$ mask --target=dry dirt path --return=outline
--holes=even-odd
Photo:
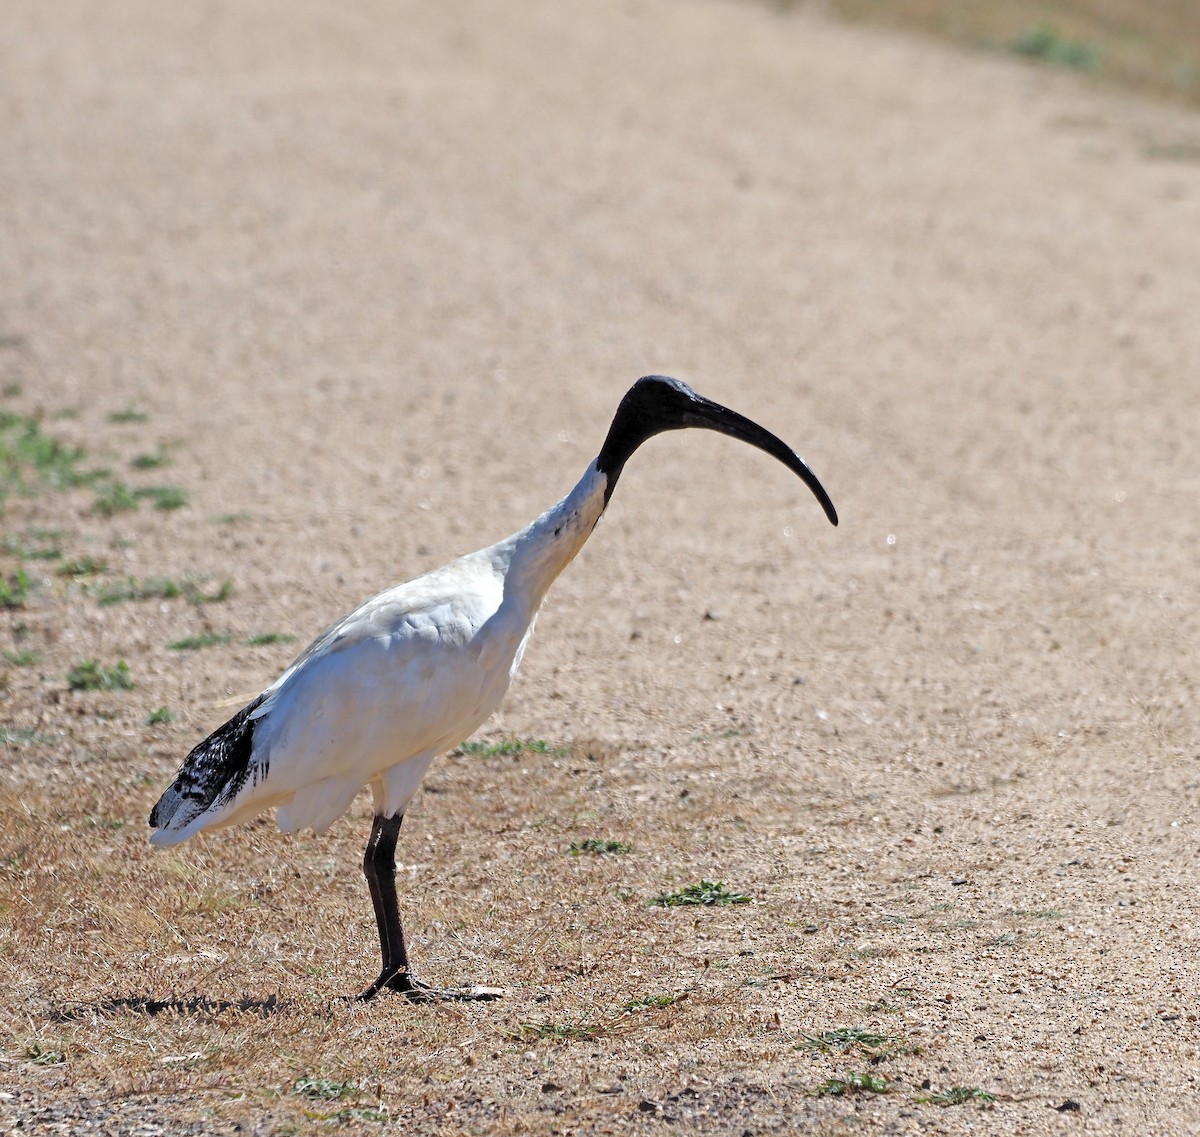
[[[249,3],[240,5],[8,1],[0,41],[0,358],[8,412],[45,411],[44,429],[114,466],[163,445],[172,465],[127,478],[186,487],[189,507],[96,515],[88,490],[9,500],[7,573],[36,529],[55,528],[66,555],[104,557],[108,578],[233,580],[227,602],[141,601],[105,606],[39,561],[27,608],[5,613],[11,649],[35,648],[38,662],[6,671],[0,884],[0,1124],[35,1132],[285,1132],[324,1116],[372,1133],[388,1115],[416,1133],[1180,1133],[1200,1131],[1197,798],[1200,787],[1197,582],[1200,542],[1200,173],[1197,117],[1101,91],[1063,75],[750,4],[662,0],[606,4]],[[181,754],[301,646],[245,642],[270,631],[306,637],[375,589],[513,531],[566,491],[593,456],[621,391],[646,371],[671,372],[777,430],[811,460],[844,518],[832,531],[802,487],[758,454],[694,435],[657,439],[635,458],[597,536],[556,587],[508,703],[487,737],[546,740],[569,753],[451,757],[437,767],[407,829],[405,907],[427,975],[507,982],[506,1003],[459,1012],[331,1002],[370,977],[374,934],[358,870],[367,802],[324,837],[282,838],[265,822],[164,854],[145,848],[144,816]],[[645,898],[704,876],[751,892],[755,905],[690,914],[646,908]],[[62,677],[81,658],[129,662],[133,692],[74,695]],[[814,1053],[805,1037],[856,1025],[890,1037],[887,1055]],[[813,1096],[825,1079],[865,1070],[893,1080],[889,1095]],[[588,835],[633,843],[627,857],[568,858],[562,850]],[[954,1086],[983,1087],[998,1100],[943,1108],[921,1099]],[[358,1087],[332,1102],[292,1091],[304,1076]],[[276,998],[259,1016],[186,1003]],[[185,653],[166,645],[206,631],[229,642]],[[620,1008],[663,993],[686,998],[642,1013]],[[146,998],[185,1000],[164,1015],[137,1009]],[[181,714],[175,726],[145,725],[160,704]]]

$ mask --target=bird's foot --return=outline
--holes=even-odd
[[[414,1003],[433,1003],[447,1001],[489,1001],[504,997],[507,991],[503,988],[480,986],[442,988],[433,986],[412,977],[406,969],[393,972],[384,971],[368,989],[358,996],[359,1001],[369,1001],[383,989],[395,991]]]

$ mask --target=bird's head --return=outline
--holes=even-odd
[[[607,476],[608,482],[605,498],[607,502],[626,461],[641,444],[654,435],[672,430],[691,428],[709,429],[743,441],[772,455],[799,476],[812,491],[832,524],[838,525],[837,513],[829,496],[803,459],[776,436],[748,418],[698,394],[682,381],[664,376],[653,375],[640,378],[622,399],[596,463],[596,468]]]

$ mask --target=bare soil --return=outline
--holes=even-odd
[[[238,6],[9,1],[0,45],[0,407],[111,471],[108,482],[10,493],[4,516],[4,739],[0,818],[0,1131],[48,1133],[1065,1133],[1200,1133],[1198,880],[1200,447],[1200,119],[1051,70],[828,20],[819,12],[697,0],[606,5],[252,2]],[[675,374],[780,433],[811,461],[843,515],[833,530],[801,484],[758,452],[695,431],[655,439],[634,458],[596,535],[553,590],[513,692],[480,739],[546,744],[448,756],[434,767],[401,839],[402,908],[426,979],[504,984],[504,1002],[459,1008],[349,1002],[377,967],[374,927],[359,866],[371,808],[365,795],[327,835],[280,836],[270,818],[164,852],[148,848],[145,815],[189,747],[272,679],[309,638],[370,593],[515,530],[565,493],[590,461],[625,386],[651,370]],[[653,896],[705,879],[751,894],[750,905],[656,909]],[[97,512],[98,491],[181,487],[189,504]],[[67,674],[83,661],[128,666],[132,690],[72,691]],[[167,579],[185,593],[103,603],[104,591]],[[886,1092],[818,1093],[862,1073],[886,1080]],[[586,839],[625,841],[633,852],[569,856]],[[823,1052],[848,1027],[887,1039]],[[955,1086],[994,1096],[938,1105]],[[92,575],[58,572],[91,556]]]

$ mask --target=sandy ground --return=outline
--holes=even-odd
[[[1161,156],[1194,153],[1200,120],[1045,70],[828,22],[816,12],[708,0],[558,3],[10,3],[0,39],[0,358],[10,411],[45,411],[45,428],[113,465],[166,445],[172,466],[139,478],[187,487],[190,507],[97,518],[85,491],[9,501],[6,534],[53,524],[72,555],[104,553],[112,575],[234,581],[229,601],[100,604],[50,571],[18,621],[42,662],[8,670],[0,718],[38,737],[4,754],[0,964],[7,1001],[0,1123],[20,1132],[283,1132],[320,1124],[289,1106],[291,1080],[320,1072],[366,1081],[413,1132],[1200,1133],[1198,878],[1200,455],[1200,164]],[[371,592],[515,530],[564,493],[592,459],[624,387],[648,371],[674,373],[779,432],[810,460],[843,515],[834,531],[800,484],[760,454],[695,432],[656,439],[634,458],[596,536],[552,592],[518,681],[487,738],[544,738],[573,756],[452,757],[436,768],[410,822],[404,906],[427,973],[509,983],[506,1003],[450,1013],[385,1003],[331,1010],[314,1038],[308,996],[329,1000],[370,978],[374,932],[358,872],[367,800],[325,837],[280,838],[266,822],[163,854],[145,848],[144,814],[188,747],[275,675],[301,643]],[[575,1042],[523,1041],[523,1023],[580,1021],[660,990],[689,995],[646,1027]],[[269,999],[293,1009],[222,1026],[137,1012],[144,998]],[[646,909],[643,898],[704,876],[751,892],[756,904],[692,915]],[[864,1024],[899,1041],[886,1061],[813,1054],[804,1035]],[[139,686],[129,694],[72,695],[62,677],[79,658],[126,659]],[[860,1068],[895,1079],[889,1095],[813,1096],[823,1079]],[[628,839],[639,851],[624,861],[561,857],[567,841],[590,835]],[[938,1108],[920,1097],[954,1085],[984,1087],[997,1102]],[[230,646],[180,653],[167,643],[209,629],[232,634]],[[208,1031],[204,1060],[168,1032]],[[144,725],[162,703],[181,713],[175,727]],[[261,632],[290,632],[298,643],[246,647]],[[144,423],[108,421],[132,406]]]

